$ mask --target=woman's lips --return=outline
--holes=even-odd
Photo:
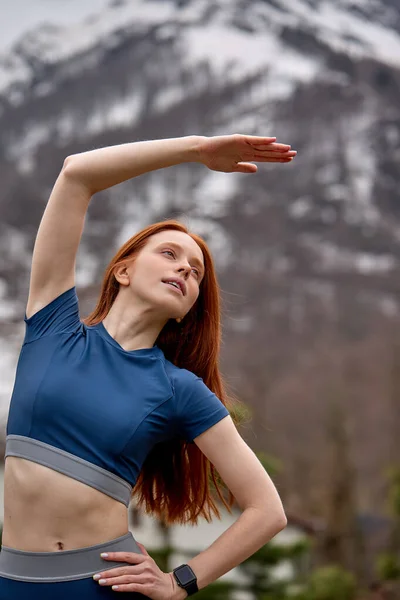
[[[174,290],[176,292],[183,296],[183,293],[180,287],[177,287],[172,284],[166,282],[162,282],[164,283]]]

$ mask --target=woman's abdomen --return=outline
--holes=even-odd
[[[118,537],[128,532],[128,510],[124,504],[96,489],[55,470],[29,460],[9,455],[5,461],[4,486],[4,517],[2,545],[17,549],[36,552],[52,552],[80,548],[104,542]]]

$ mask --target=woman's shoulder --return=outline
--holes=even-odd
[[[196,374],[189,370],[181,367],[177,366],[170,361],[165,358],[165,366],[167,374],[169,377],[174,388],[179,390],[184,389],[190,388],[196,381],[200,379]]]

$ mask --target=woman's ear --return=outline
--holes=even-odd
[[[129,274],[128,270],[127,265],[128,264],[124,263],[120,265],[114,270],[114,276],[117,281],[122,285],[129,285]]]

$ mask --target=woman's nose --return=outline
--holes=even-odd
[[[187,275],[189,275],[191,268],[191,267],[188,263],[187,265],[183,265],[177,270],[182,273],[186,276]]]

